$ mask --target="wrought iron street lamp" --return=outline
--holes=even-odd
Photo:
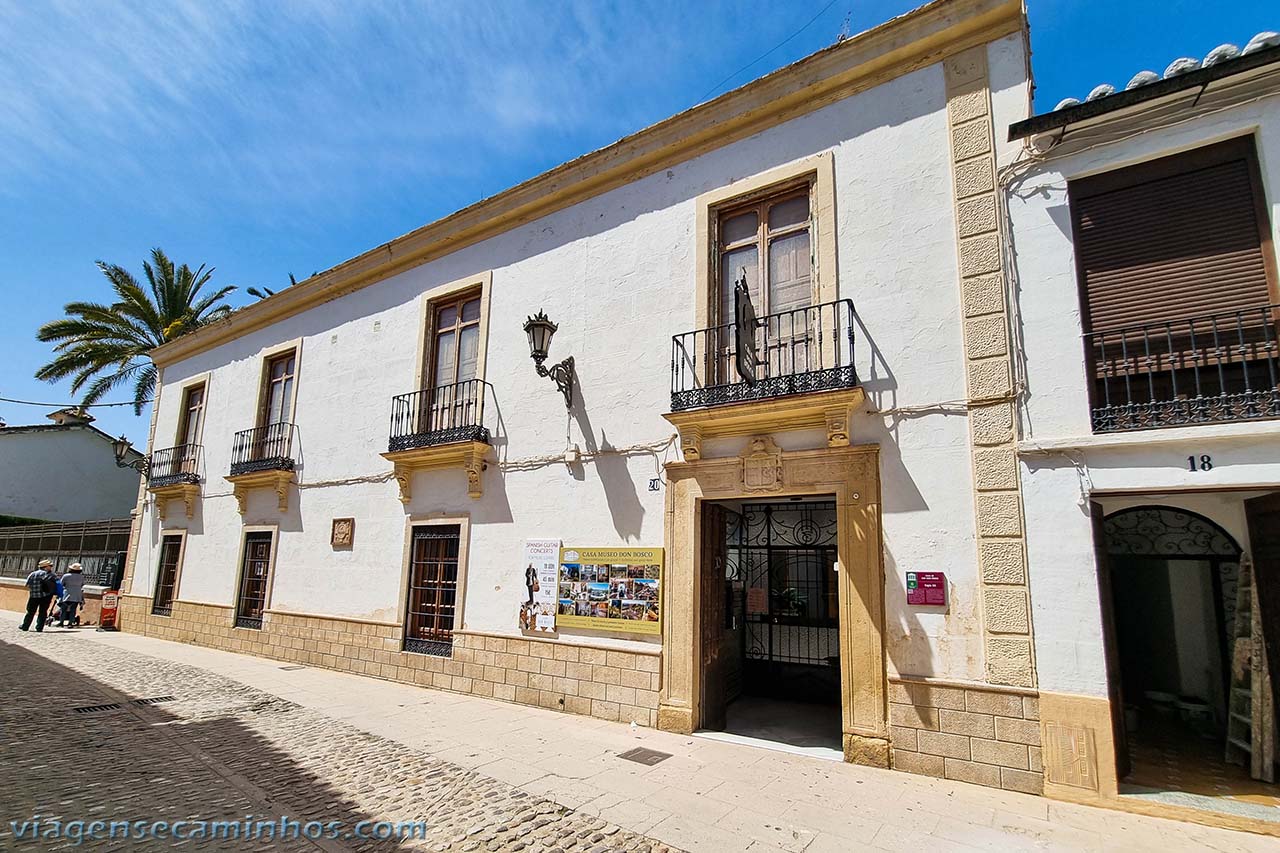
[[[523,327],[529,339],[530,350],[538,376],[551,378],[564,397],[567,410],[572,408],[574,374],[574,360],[571,356],[548,368],[543,365],[547,358],[552,338],[559,327],[547,317],[543,311],[539,311],[536,315],[529,317]]]
[[[125,461],[132,444],[126,436],[122,435],[113,442],[113,447],[116,466],[122,468],[132,468],[144,476],[148,476],[149,466],[149,460],[144,456],[132,461]]]

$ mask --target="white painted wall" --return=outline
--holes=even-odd
[[[1275,423],[1206,426],[1104,437],[1091,437],[1084,348],[1066,192],[1068,180],[1161,157],[1242,134],[1252,134],[1257,144],[1274,245],[1280,216],[1280,97],[1273,96],[1162,128],[1149,127],[1129,138],[1050,157],[1005,182],[1008,213],[1016,250],[1017,326],[1024,340],[1026,399],[1021,411],[1022,469],[1038,673],[1043,690],[1101,696],[1107,692],[1088,497],[1103,498],[1122,492],[1147,494],[1136,503],[1153,503],[1148,495],[1161,494],[1160,503],[1202,511],[1239,537],[1243,530],[1243,493],[1215,497],[1190,494],[1194,491],[1247,487],[1260,493],[1280,488],[1280,431]],[[1212,455],[1213,471],[1189,471],[1187,456]]]
[[[296,418],[301,438],[300,488],[281,517],[270,492],[253,493],[243,524],[279,522],[281,534],[271,605],[274,609],[395,620],[400,597],[406,514],[384,460],[391,396],[413,390],[423,291],[489,269],[493,275],[486,371],[497,403],[491,422],[498,462],[484,474],[484,498],[470,500],[461,470],[417,474],[410,514],[471,514],[470,557],[463,623],[469,629],[515,632],[518,603],[524,595],[519,557],[524,538],[559,537],[569,546],[664,545],[663,495],[646,487],[679,449],[598,456],[571,470],[559,459],[569,442],[589,451],[665,441],[675,432],[660,415],[669,410],[670,336],[694,328],[696,196],[819,152],[832,152],[835,166],[840,296],[854,299],[860,319],[857,363],[876,414],[856,415],[852,440],[881,445],[890,669],[896,672],[980,679],[984,671],[978,622],[970,460],[965,416],[927,411],[893,414],[898,407],[925,408],[965,396],[955,238],[943,72],[936,64],[424,265],[165,369],[157,418],[156,447],[175,444],[181,383],[209,372],[204,495],[189,523],[175,504],[165,523],[190,528],[179,598],[232,603],[242,522],[225,481],[233,432],[252,426],[262,350],[301,338]],[[550,358],[576,357],[581,404],[569,418],[552,384],[535,376],[521,323],[542,308],[559,324]],[[1018,36],[989,46],[999,123],[1026,116],[1025,59]],[[942,569],[952,582],[952,605],[946,614],[907,611],[904,572]],[[162,522],[148,503],[133,590],[152,588]],[[355,547],[339,552],[329,547],[330,519],[356,516]],[[785,448],[819,446],[823,435],[796,432],[778,437]],[[707,455],[738,452],[741,443],[723,441],[704,448]],[[358,479],[368,481],[328,487],[327,481]]]
[[[56,521],[76,521],[128,517],[136,502],[139,479],[137,471],[116,467],[111,439],[87,427],[74,426],[63,428],[39,428],[28,430],[17,427],[0,428],[0,514],[21,516]]]

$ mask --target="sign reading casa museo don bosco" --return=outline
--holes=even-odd
[[[557,622],[563,626],[645,634],[659,634],[661,629],[661,586],[663,562],[663,548],[563,548],[560,552],[559,596]]]

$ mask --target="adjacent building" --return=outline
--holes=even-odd
[[[1121,91],[1102,85],[1083,103],[1068,100],[1052,112],[1014,124],[1008,138],[1026,144],[1026,154],[1001,175],[1016,247],[1012,281],[1021,384],[1019,441],[1040,696],[1046,743],[1068,744],[1069,766],[1046,761],[1049,793],[1066,797],[1116,796],[1226,811],[1247,822],[1276,824],[1274,685],[1280,660],[1280,419],[1276,226],[1280,211],[1280,34],[1262,33],[1238,48],[1227,44],[1200,60],[1178,59],[1163,73],[1141,72]]]
[[[26,425],[0,425],[0,515],[35,521],[83,521],[129,517],[136,503],[139,481],[137,470],[116,466],[112,436],[92,425],[94,418],[81,409],[63,409],[46,415],[50,423]],[[126,461],[136,462],[142,455],[130,448]]]
[[[1089,503],[1111,513],[1154,502],[1119,495],[1209,486],[1265,492],[1267,412],[1157,432],[1125,410],[1100,416],[1078,289],[1068,182],[1209,141],[1186,122],[1105,148],[1091,127],[1072,156],[1076,124],[1110,125],[1095,102],[1032,118],[1028,36],[1020,2],[939,0],[359,256],[152,353],[161,372],[123,602],[123,629],[680,732],[717,731],[865,763],[1014,790],[1133,805],[1117,797],[1109,692]],[[1184,104],[1218,138],[1273,135],[1263,85],[1237,112]],[[1257,255],[1267,276],[1275,263],[1265,205],[1256,206]],[[1178,432],[1178,443],[1160,481],[1143,467]],[[1264,309],[1255,280],[1230,310]],[[1221,447],[1246,447],[1245,462],[1223,464]],[[1250,405],[1276,405],[1266,388],[1250,386]],[[1240,534],[1244,508],[1220,522]],[[1050,151],[1043,134],[1071,129]]]

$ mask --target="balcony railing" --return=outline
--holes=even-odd
[[[200,482],[202,467],[202,446],[197,444],[186,444],[153,451],[150,458],[148,481],[150,487],[160,487],[181,484],[192,484]]]
[[[293,452],[296,427],[292,424],[281,422],[238,432],[234,436],[230,475],[234,476],[262,471],[293,471],[296,464]]]
[[[490,442],[490,432],[484,424],[485,396],[490,384],[482,380],[474,379],[393,397],[389,443],[389,452],[402,451],[421,447],[463,441]]]
[[[1086,341],[1093,367],[1092,427],[1095,433],[1280,418],[1280,355],[1277,348],[1277,322],[1280,306],[1272,305],[1169,322],[1162,322],[1087,334]]]
[[[767,315],[758,319],[753,334],[756,365],[755,382],[748,382],[737,370],[737,324],[726,324],[673,336],[671,405],[672,411],[819,391],[855,387],[859,382],[854,363],[854,307],[848,299]]]

